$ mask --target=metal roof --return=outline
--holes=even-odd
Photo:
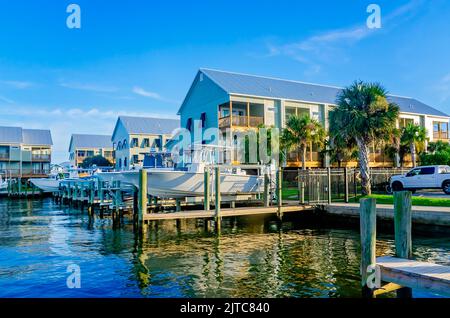
[[[23,144],[30,145],[53,145],[51,134],[50,130],[28,129],[23,129],[22,132],[23,140]]]
[[[230,95],[245,95],[270,98],[319,103],[335,104],[337,96],[343,88],[338,87],[315,84],[288,80],[236,73],[207,69],[200,69],[200,72],[207,76]],[[413,98],[388,95],[388,100],[394,102],[399,105],[401,113],[402,112],[449,117],[448,115]]]
[[[153,134],[157,135],[166,134],[171,134],[176,129],[180,127],[180,123],[179,119],[170,119],[160,118],[142,117],[120,116],[118,120],[121,121],[125,128],[129,134]]]
[[[23,129],[19,127],[0,127],[0,142],[3,143],[19,144],[30,145],[44,145],[49,146],[53,145],[51,134],[50,130],[27,129]]]
[[[22,143],[22,128],[18,127],[7,127],[1,126],[0,129],[0,142],[5,143],[15,143],[19,144]]]
[[[69,147],[69,151],[72,146],[75,148],[112,148],[111,135],[103,135],[81,134],[72,134],[72,135]]]

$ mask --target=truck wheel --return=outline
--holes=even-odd
[[[450,195],[450,181],[445,181],[443,184],[443,190],[445,194]]]
[[[395,191],[401,191],[403,190],[403,186],[401,182],[394,182],[392,185],[392,190]]]

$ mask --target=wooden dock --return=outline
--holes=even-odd
[[[450,266],[446,266],[413,260],[412,237],[412,203],[411,192],[407,191],[394,192],[394,206],[393,210],[395,246],[395,257],[387,256],[376,258],[376,229],[377,211],[376,198],[365,198],[360,201],[361,264],[360,268],[362,292],[363,297],[372,298],[385,293],[396,291],[399,298],[411,298],[413,288],[441,295],[450,295]],[[387,283],[382,286],[382,282]]]
[[[167,213],[150,213],[144,214],[143,219],[146,221],[166,220],[183,219],[208,218],[212,218],[216,217],[216,212],[213,210],[208,211],[206,210],[194,210],[190,211]],[[277,215],[279,212],[278,206],[274,206],[270,207],[253,207],[231,208],[221,208],[221,217],[250,216],[273,214]],[[286,205],[281,207],[281,214],[312,210],[314,208],[312,206],[304,205]]]
[[[412,222],[418,224],[429,225],[450,226],[450,207],[425,206],[412,206]],[[360,216],[360,208],[358,203],[334,203],[326,205],[322,205],[321,210],[325,211],[327,214],[341,216],[359,218]],[[394,220],[395,213],[394,212],[394,206],[386,204],[377,204],[376,207],[377,210],[376,217],[381,220]]]
[[[380,267],[381,280],[399,285],[405,287],[427,291],[432,293],[436,293],[441,295],[450,296],[450,266],[445,266],[431,263],[393,257],[387,256],[376,258],[376,264]]]

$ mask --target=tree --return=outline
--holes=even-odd
[[[402,130],[398,128],[394,128],[391,133],[388,140],[387,139],[388,144],[385,148],[385,153],[390,157],[393,159],[394,165],[397,169],[398,168],[400,167],[403,161],[401,145],[401,142]]]
[[[101,155],[96,155],[98,156],[89,157],[84,159],[81,165],[81,167],[85,169],[90,168],[95,165],[95,166],[102,167],[108,167],[112,166],[112,163]]]
[[[326,136],[325,128],[316,120],[312,118],[307,114],[299,116],[297,115],[292,115],[287,119],[286,126],[282,133],[281,140],[282,147],[288,151],[299,149],[301,154],[302,170],[306,170],[306,153],[308,145],[312,144],[321,147],[324,145]]]
[[[342,161],[349,161],[358,157],[356,142],[353,137],[345,136],[340,132],[340,127],[336,123],[334,119],[334,113],[332,110],[329,114],[329,134],[330,136],[328,144],[328,149],[324,152],[329,154],[330,158],[330,162],[337,162],[339,169],[342,165]]]
[[[450,144],[441,140],[437,140],[439,141],[428,143],[428,152],[434,153],[437,152],[441,152],[443,151],[450,152]]]
[[[365,83],[361,81],[356,81],[350,86],[343,89],[337,98],[337,106],[334,110],[334,119],[341,134],[346,138],[354,138],[358,148],[358,157],[362,187],[362,195],[371,195],[369,161],[369,146],[375,142],[381,140],[387,140],[395,127],[399,112],[399,107],[394,103],[389,102],[386,97],[387,93],[385,89],[378,83]]]
[[[423,148],[426,140],[426,132],[425,128],[415,124],[410,123],[402,129],[402,136],[401,138],[403,143],[408,145],[410,149],[411,156],[411,160],[414,168],[416,165],[416,150],[419,146],[419,148]]]

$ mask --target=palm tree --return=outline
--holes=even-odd
[[[387,93],[385,89],[379,84],[375,83],[365,83],[361,81],[356,81],[350,86],[343,89],[337,98],[337,106],[334,111],[334,119],[341,134],[347,138],[354,138],[358,147],[359,163],[362,187],[362,195],[371,195],[369,161],[369,146],[375,142],[382,140],[387,140],[395,127],[399,112],[399,107],[395,104],[388,101],[386,97]]]
[[[398,128],[394,128],[391,133],[388,140],[387,139],[388,144],[385,148],[385,152],[393,159],[395,168],[399,168],[401,164],[402,161],[401,156],[401,144],[402,130]]]
[[[426,131],[424,127],[411,123],[403,128],[402,135],[402,143],[409,145],[411,156],[411,160],[414,168],[416,165],[416,151],[417,147],[423,148],[426,140]]]
[[[340,169],[343,161],[349,161],[358,157],[356,143],[354,138],[342,135],[340,131],[340,127],[336,123],[334,119],[335,114],[332,110],[329,114],[329,133],[330,137],[328,150],[326,152],[330,157],[330,162],[337,162]]]
[[[326,133],[322,125],[316,120],[312,118],[307,114],[299,116],[295,115],[290,116],[287,120],[285,129],[284,129],[281,137],[281,141],[284,149],[288,151],[296,149],[300,150],[301,155],[302,169],[306,170],[306,153],[308,145],[312,144],[321,147],[325,144]]]

